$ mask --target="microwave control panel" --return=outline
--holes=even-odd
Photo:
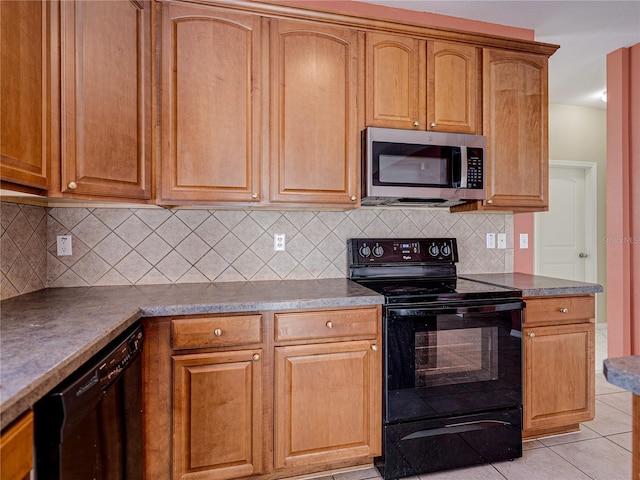
[[[483,148],[467,147],[467,188],[474,189],[483,189]]]

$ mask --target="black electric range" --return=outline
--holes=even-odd
[[[350,264],[350,279],[385,296],[383,308],[383,449],[375,464],[386,480],[516,458],[522,456],[522,348],[521,329],[524,305],[520,291],[456,277],[458,254],[456,238],[382,239],[361,238],[349,240]]]

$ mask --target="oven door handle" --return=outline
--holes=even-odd
[[[443,427],[418,431],[401,438],[401,441],[411,440],[428,437],[452,434],[457,434],[497,427],[512,426],[509,422],[494,420],[486,420],[482,421],[469,422],[447,425]]]
[[[428,305],[412,307],[387,307],[386,313],[390,318],[412,316],[422,316],[433,315],[434,313],[441,314],[449,313],[454,314],[477,313],[485,313],[502,312],[512,310],[519,310],[524,309],[525,305],[521,300],[516,302],[502,303],[489,303],[485,304],[477,303],[472,305],[461,303],[446,303],[435,305]]]

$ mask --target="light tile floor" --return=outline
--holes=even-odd
[[[602,373],[602,361],[606,356],[606,325],[597,325],[596,347],[598,351],[596,362],[596,415],[593,421],[582,423],[580,432],[525,442],[523,446],[523,457],[515,460],[469,468],[410,477],[405,480],[591,480],[627,480],[631,478],[631,451],[632,447],[631,432],[631,394],[608,383]],[[381,478],[375,468],[366,468],[319,478],[315,480],[365,480]]]

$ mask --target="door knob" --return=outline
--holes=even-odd
[[[582,252],[578,254],[579,258],[587,258],[588,256],[588,254],[583,252]]]

